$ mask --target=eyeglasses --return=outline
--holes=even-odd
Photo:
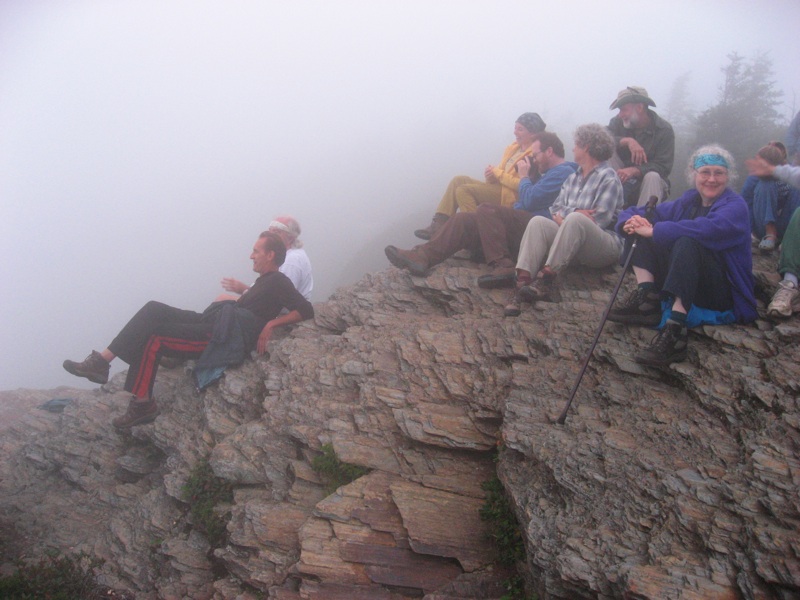
[[[712,178],[719,179],[723,179],[728,177],[728,171],[725,169],[712,169],[702,168],[695,171],[700,179],[707,180]]]

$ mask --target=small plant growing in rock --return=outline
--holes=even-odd
[[[336,455],[332,445],[326,444],[321,447],[322,453],[314,458],[312,462],[312,466],[316,473],[319,474],[325,483],[325,488],[328,493],[331,493],[341,486],[349,483],[368,473],[370,469],[342,462]]]
[[[7,600],[32,600],[36,599],[61,600],[93,600],[103,598],[121,598],[125,597],[97,584],[94,573],[95,569],[102,565],[103,561],[82,553],[77,555],[48,556],[34,563],[18,563],[17,570],[14,574],[0,578],[0,598]]]
[[[498,549],[498,563],[505,567],[516,569],[518,564],[525,561],[525,548],[518,522],[509,502],[502,484],[498,478],[494,477],[480,486],[487,493],[485,502],[479,512],[481,519],[489,525],[489,534]],[[535,596],[525,596],[524,581],[520,575],[514,575],[504,582],[508,593],[500,600],[535,600]]]
[[[231,502],[233,498],[232,485],[224,479],[215,476],[207,460],[202,460],[195,465],[182,489],[184,501],[189,504],[192,518],[194,525],[203,532],[212,548],[221,547],[225,542],[227,524],[230,518],[230,514],[220,515],[216,508],[220,504]]]

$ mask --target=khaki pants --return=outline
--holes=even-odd
[[[501,200],[501,184],[491,184],[479,181],[466,176],[456,176],[450,182],[435,212],[450,216],[454,215],[458,209],[462,212],[474,212],[479,204],[485,203],[499,205]]]
[[[560,227],[553,221],[545,217],[536,216],[529,222],[521,243],[516,268],[527,271],[535,276],[545,265],[558,272],[572,262],[594,268],[602,268],[613,264],[618,261],[623,247],[621,239],[612,232],[601,229],[588,217],[580,213],[571,213],[565,218]]]

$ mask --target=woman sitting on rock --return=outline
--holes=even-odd
[[[522,159],[529,156],[534,135],[545,130],[546,125],[539,115],[533,112],[526,112],[516,120],[514,130],[515,142],[507,147],[498,166],[488,165],[484,171],[485,183],[467,176],[456,176],[450,182],[437,208],[431,223],[427,228],[417,230],[413,233],[420,239],[429,240],[442,225],[459,210],[463,212],[474,212],[479,204],[485,203],[506,206],[512,206],[517,201],[520,178],[516,170],[516,164]]]
[[[639,237],[631,262],[638,286],[625,300],[610,310],[608,320],[630,324],[658,326],[666,316],[666,322],[649,347],[636,356],[636,361],[644,365],[661,366],[685,360],[687,355],[688,328],[701,324],[716,324],[753,321],[757,316],[753,285],[749,216],[746,202],[728,187],[729,181],[735,178],[733,158],[724,148],[710,144],[699,149],[691,156],[687,172],[688,182],[695,187],[676,200],[659,204],[648,221],[644,208],[632,207],[622,212],[617,220],[617,231],[623,235]],[[667,315],[662,315],[661,299],[667,299]]]
[[[741,194],[749,206],[752,232],[760,241],[759,248],[763,253],[772,252],[783,237],[784,233],[794,211],[800,203],[800,193],[781,181],[771,176],[760,177],[751,174],[745,181]],[[773,166],[786,165],[786,148],[781,142],[771,142],[759,150],[757,155]]]

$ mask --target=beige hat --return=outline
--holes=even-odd
[[[632,103],[643,103],[647,105],[655,107],[657,105],[649,96],[645,88],[636,86],[628,86],[619,92],[617,97],[610,106],[611,110],[617,109],[625,104]]]

